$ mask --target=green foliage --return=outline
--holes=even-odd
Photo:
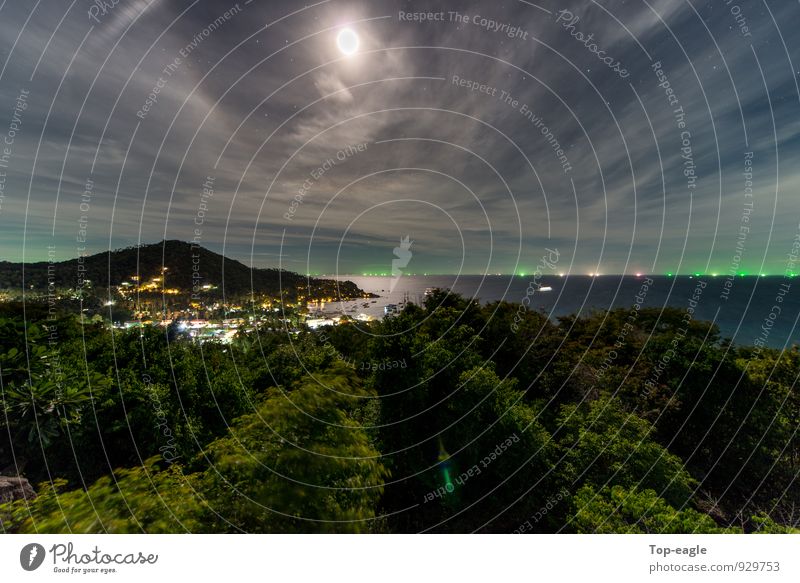
[[[447,404],[450,427],[441,438],[449,451],[459,451],[454,457],[457,477],[466,477],[462,484],[456,483],[455,496],[443,499],[443,529],[455,532],[478,530],[497,532],[510,532],[520,523],[519,517],[530,515],[541,506],[540,497],[543,492],[556,490],[564,478],[560,468],[553,471],[557,457],[557,448],[549,433],[540,422],[538,409],[526,403],[514,380],[501,380],[492,369],[476,367],[462,373],[458,379],[459,391]],[[457,497],[461,503],[455,507],[448,507],[448,501]],[[476,476],[468,476],[470,468],[481,472]]]
[[[636,488],[626,488],[620,485],[597,489],[587,484],[579,490],[573,498],[574,512],[568,524],[576,533],[667,534],[694,533],[731,533],[737,530],[721,528],[708,516],[692,509],[678,510],[671,506],[653,490],[640,490]]]
[[[606,397],[583,405],[564,405],[558,419],[559,441],[566,452],[565,461],[581,481],[600,486],[611,485],[632,486],[648,490],[654,490],[671,504],[679,507],[689,502],[696,483],[685,469],[682,460],[654,441],[655,434],[651,425],[634,414],[621,410],[618,405]]]
[[[354,419],[354,413],[361,404],[360,398],[372,396],[363,389],[352,371],[341,367],[318,376],[316,381],[307,377],[287,394],[273,389],[255,413],[239,417],[228,436],[211,443],[206,451],[211,464],[206,473],[213,497],[212,507],[224,521],[248,532],[367,532],[374,523],[376,505],[382,491],[383,481],[388,475],[366,433]]]
[[[29,507],[17,502],[0,509],[4,529],[19,532],[373,532],[377,531],[510,532],[527,523],[534,532],[795,532],[800,498],[795,479],[800,467],[800,398],[794,384],[800,370],[800,349],[784,352],[727,346],[708,322],[685,322],[682,310],[620,310],[560,318],[556,325],[543,314],[504,301],[485,305],[439,290],[421,306],[409,305],[398,315],[370,324],[366,334],[361,323],[289,334],[278,319],[252,332],[241,332],[232,344],[196,344],[169,329],[149,328],[122,333],[69,316],[52,322],[45,311],[26,323],[15,317],[0,317],[0,472],[20,472],[34,481],[56,478]],[[151,457],[181,462],[161,470]]]
[[[5,532],[82,534],[89,533],[164,533],[199,532],[205,530],[207,521],[203,519],[204,508],[197,491],[197,478],[183,474],[176,464],[165,470],[158,470],[158,458],[150,458],[143,467],[116,470],[112,476],[104,476],[86,489],[64,491],[66,481],[58,480],[51,484],[41,484],[36,500],[26,502],[22,500],[0,506],[0,521]]]
[[[800,534],[800,529],[779,524],[768,515],[762,512],[751,517],[751,523],[755,532],[762,534]]]
[[[103,394],[110,384],[104,376],[91,371],[80,371],[73,359],[64,358],[57,347],[44,345],[46,339],[40,327],[32,326],[27,328],[4,321],[0,326],[0,336],[7,337],[15,332],[26,332],[28,344],[18,348],[13,340],[4,345],[10,347],[0,352],[0,427],[11,436],[7,449],[15,449],[18,464],[23,466],[32,459],[39,459],[41,453],[59,438],[64,436],[69,426],[78,426],[91,405],[95,394]],[[0,455],[6,448],[0,445]]]

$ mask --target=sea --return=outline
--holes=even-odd
[[[395,304],[400,310],[406,301],[421,304],[425,298],[425,290],[433,288],[448,289],[467,298],[473,298],[485,303],[500,300],[518,303],[524,301],[532,309],[541,311],[553,319],[566,315],[586,315],[593,311],[632,307],[634,303],[651,308],[673,307],[684,310],[691,308],[693,319],[711,321],[717,324],[723,338],[727,338],[739,345],[762,345],[778,348],[789,348],[800,341],[798,318],[800,314],[800,278],[777,276],[615,276],[543,275],[536,278],[509,275],[401,276],[394,283],[390,276],[336,276],[339,280],[350,280],[364,290],[380,296],[374,301],[368,300],[330,304],[324,307],[326,313],[346,314],[355,317],[363,314],[378,319],[385,317],[385,306]]]

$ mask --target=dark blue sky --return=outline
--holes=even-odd
[[[532,272],[548,248],[560,252],[555,272],[783,272],[800,228],[800,43],[798,2],[640,0],[584,2],[321,2],[317,3],[125,0],[95,4],[86,0],[0,1],[0,260],[46,260],[50,244],[59,258],[169,238],[192,240],[250,263],[323,273],[388,272],[401,236],[413,240],[408,272]],[[337,49],[336,36],[347,25],[360,36],[359,53],[348,58]]]

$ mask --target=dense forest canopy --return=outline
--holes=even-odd
[[[549,532],[581,533],[788,532],[800,527],[800,442],[797,434],[800,404],[795,384],[800,368],[800,352],[734,347],[709,323],[686,320],[682,311],[642,309],[633,323],[625,309],[551,321],[544,315],[503,301],[484,305],[438,290],[421,306],[410,304],[396,316],[368,324],[352,322],[318,331],[292,333],[263,329],[239,334],[232,344],[198,343],[156,327],[124,332],[67,315],[55,320],[26,321],[6,314],[0,321],[0,366],[3,410],[0,444],[0,474],[22,474],[36,486],[37,498],[0,505],[0,523],[5,532]]]

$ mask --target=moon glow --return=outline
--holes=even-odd
[[[355,54],[357,52],[360,43],[358,35],[351,28],[344,28],[339,33],[337,37],[337,46],[341,53],[348,56]]]

